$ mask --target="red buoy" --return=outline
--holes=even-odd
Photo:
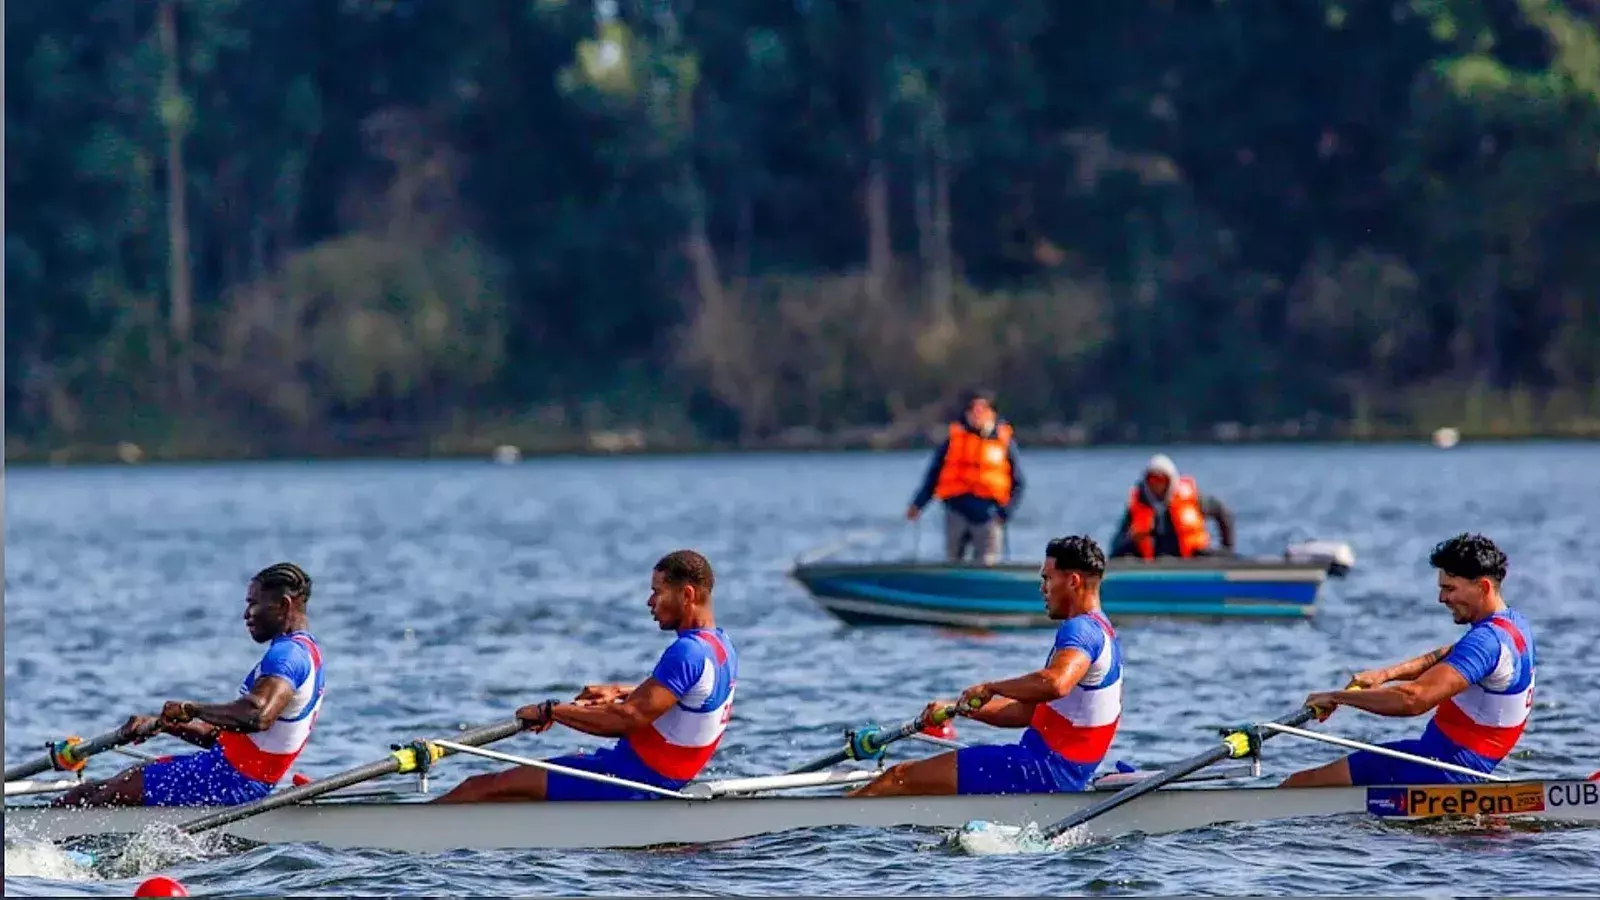
[[[292,777],[292,784],[296,787],[311,783],[313,779],[302,772],[295,772]]]
[[[189,896],[187,889],[177,880],[164,876],[154,876],[142,883],[135,891],[133,897],[185,897]]]

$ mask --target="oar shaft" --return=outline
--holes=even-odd
[[[1238,741],[1248,739],[1244,731],[1230,733],[1215,747],[1182,762],[1156,776],[1143,780],[1092,806],[1086,808],[1042,830],[1041,834],[1046,839],[1052,839],[1074,828],[1211,764],[1243,755],[1239,750]],[[1281,719],[1276,723],[1293,727],[1305,723],[1316,716],[1316,712],[1308,707]],[[1276,733],[1269,731],[1258,738],[1263,741]]]
[[[388,758],[363,765],[317,781],[274,794],[253,803],[240,805],[181,825],[180,830],[192,835],[268,811],[308,800],[333,791],[416,767],[415,750],[409,747],[396,751]],[[511,737],[527,727],[517,719],[470,730],[455,737],[454,742],[463,745],[476,746]],[[439,756],[449,755],[449,751],[441,747],[438,751]]]
[[[889,744],[917,733],[930,725],[941,724],[954,716],[955,706],[948,706],[938,710],[927,720],[920,716],[887,730],[880,730],[871,744],[880,750]],[[846,761],[855,758],[855,743],[853,739],[845,748],[815,759],[783,774],[796,775],[818,771]]]
[[[128,742],[149,736],[159,730],[159,725],[137,731],[119,728],[86,741],[62,745],[58,752],[70,762],[79,762]],[[56,756],[47,752],[43,757],[5,769],[4,780],[8,782],[29,778],[34,775],[56,769]]]

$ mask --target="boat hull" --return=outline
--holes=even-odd
[[[900,827],[959,828],[975,820],[1011,826],[1048,825],[1106,797],[1108,790],[1072,794],[857,798],[839,796],[730,797],[699,801],[665,799],[627,802],[509,803],[449,805],[386,801],[314,802],[267,812],[218,829],[232,836],[262,843],[316,843],[332,848],[361,848],[430,853],[464,849],[556,849],[645,847],[672,844],[706,844],[812,827]],[[1586,822],[1600,821],[1600,783],[1574,781],[1379,788],[1170,788],[1158,790],[1088,823],[1085,835],[1102,837],[1135,832],[1158,834],[1230,823],[1360,814],[1395,819],[1477,813]],[[75,810],[9,806],[5,816],[6,842],[57,841],[75,837],[140,832],[156,824],[177,825],[216,810],[139,808]]]
[[[843,621],[854,625],[926,624],[989,629],[1042,627],[1052,625],[1042,605],[1038,564],[1003,564],[991,566],[964,564],[815,562],[796,566],[789,574],[806,587],[820,606]],[[1328,576],[1327,564],[1273,560],[1166,559],[1149,562],[1127,559],[1111,559],[1101,590],[1102,609],[1111,617],[1167,617],[1299,619],[1313,615],[1319,590]]]

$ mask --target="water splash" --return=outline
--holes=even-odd
[[[953,838],[954,846],[970,855],[981,856],[1059,852],[1088,844],[1090,839],[1086,826],[1078,826],[1052,838],[1046,838],[1036,823],[1030,823],[1024,826],[1016,826],[980,821],[967,823]]]
[[[48,842],[32,842],[16,843],[6,842],[4,850],[4,871],[8,877],[25,877],[47,879],[58,881],[84,881],[93,880],[92,857]]]

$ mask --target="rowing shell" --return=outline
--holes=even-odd
[[[938,797],[720,796],[713,799],[441,805],[391,800],[329,800],[282,808],[219,829],[238,838],[265,843],[309,842],[333,848],[364,848],[427,853],[461,849],[618,848],[711,843],[796,829],[833,826],[958,828],[975,820],[1018,826],[1055,822],[1103,798],[1105,789],[1083,793]],[[1394,820],[1484,815],[1600,824],[1600,783],[1589,781],[1525,781],[1489,784],[1308,788],[1164,788],[1097,818],[1086,826],[1088,836],[1102,837],[1135,832],[1158,834],[1222,824],[1358,814]],[[154,824],[178,825],[214,810],[145,808],[71,810],[10,805],[5,811],[6,842],[53,841],[77,836],[139,832]]]

